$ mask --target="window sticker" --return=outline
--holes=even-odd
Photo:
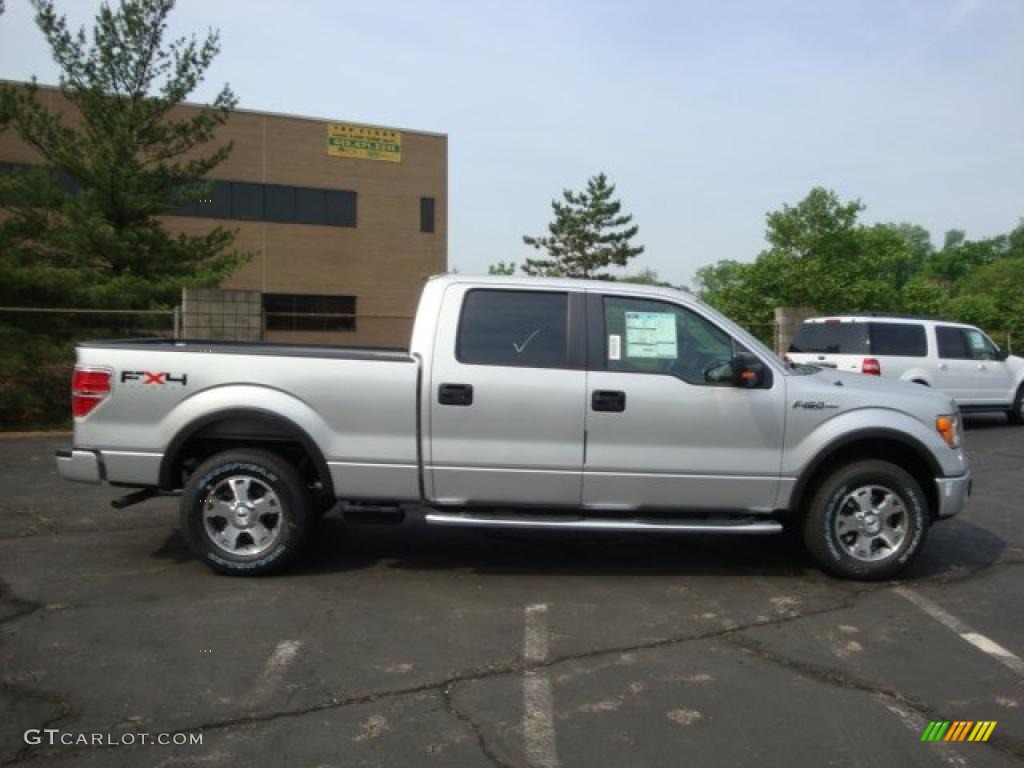
[[[626,358],[649,358],[676,359],[678,354],[675,313],[641,312],[625,312],[626,336]]]
[[[608,359],[615,361],[621,360],[621,335],[617,334],[610,334],[608,337]]]

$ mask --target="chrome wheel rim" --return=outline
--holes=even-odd
[[[839,504],[834,523],[834,530],[837,540],[847,555],[864,562],[876,562],[893,556],[900,548],[907,536],[909,517],[904,501],[892,489],[877,485],[868,485],[857,488],[843,497]]]
[[[285,522],[284,509],[277,494],[265,483],[253,476],[229,476],[217,483],[202,502],[204,528],[210,540],[222,552],[235,556],[257,556],[267,551],[280,539]]]

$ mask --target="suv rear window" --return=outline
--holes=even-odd
[[[894,356],[921,357],[927,356],[927,342],[923,325],[907,323],[892,323],[870,322],[870,349],[872,354],[881,356],[886,355]]]
[[[802,325],[790,347],[789,352],[802,353],[923,357],[927,356],[927,342],[923,325],[907,323],[863,322],[825,322],[821,323],[806,323]]]
[[[839,322],[823,322],[819,323],[804,323],[799,330],[788,351],[795,353],[843,354],[868,354],[868,331],[866,323]]]

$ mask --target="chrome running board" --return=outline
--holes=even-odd
[[[780,533],[784,528],[775,520],[727,519],[700,519],[682,520],[678,519],[638,518],[620,519],[600,517],[560,516],[506,516],[483,514],[466,514],[432,511],[425,515],[426,522],[431,525],[523,529],[555,529],[601,531],[723,533],[768,534]]]

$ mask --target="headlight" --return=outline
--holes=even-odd
[[[936,429],[949,446],[954,449],[958,447],[961,433],[961,422],[959,412],[951,414],[937,416],[935,422]]]

